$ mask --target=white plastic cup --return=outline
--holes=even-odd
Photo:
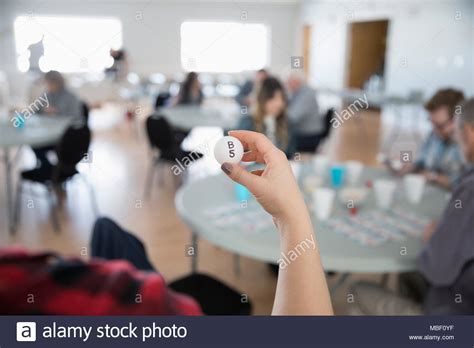
[[[313,194],[313,201],[315,209],[315,213],[317,218],[322,221],[327,220],[330,216],[332,212],[335,196],[335,191],[331,189],[327,188],[317,188]]]
[[[319,155],[314,156],[313,161],[313,165],[314,171],[317,176],[324,177],[326,176],[329,169],[329,159],[326,155]]]
[[[374,187],[376,202],[378,207],[385,210],[390,208],[392,204],[394,195],[397,185],[395,181],[391,180],[380,179],[374,181]]]
[[[421,202],[423,195],[426,182],[426,178],[424,176],[417,174],[407,174],[404,178],[404,183],[405,193],[407,198],[410,203],[414,204],[418,204]]]
[[[358,183],[360,179],[364,166],[361,162],[357,161],[347,161],[345,165],[346,169],[346,173],[348,182],[353,185]]]

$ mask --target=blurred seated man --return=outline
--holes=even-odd
[[[431,287],[427,294],[426,303],[429,308],[445,308],[448,313],[474,314],[474,97],[461,106],[461,115],[456,118],[456,128],[457,138],[464,157],[468,166],[455,185],[451,199],[438,223],[426,229],[424,237],[427,243],[420,257],[420,271]],[[461,296],[462,301],[455,300],[457,295]]]
[[[359,302],[358,306],[365,309],[372,308],[367,314],[378,315],[401,315],[409,313],[403,311],[403,307],[411,312],[416,305],[407,306],[407,298],[414,301],[410,303],[424,303],[417,314],[474,314],[474,179],[474,97],[461,106],[461,115],[456,118],[456,127],[457,138],[464,157],[467,163],[467,168],[455,184],[452,196],[439,222],[429,225],[425,230],[423,238],[425,243],[424,248],[419,258],[419,272],[402,273],[399,280],[400,292],[404,297],[398,297],[372,285],[354,286]]]
[[[263,69],[259,69],[255,74],[253,80],[249,79],[241,86],[238,95],[234,98],[240,106],[245,106],[248,108],[252,106],[256,100],[258,91],[262,83],[265,79],[269,77],[267,70]]]
[[[319,110],[316,98],[316,91],[304,82],[304,77],[302,74],[292,73],[287,80],[287,85],[291,96],[288,108],[288,115],[289,121],[295,133],[296,150],[304,152],[314,152],[317,148],[321,140],[325,125],[324,117],[319,114]]]
[[[38,114],[54,117],[71,117],[79,119],[82,117],[83,113],[82,103],[80,101],[73,93],[66,88],[63,75],[56,71],[50,71],[45,74],[44,79],[46,86],[47,105],[38,109]],[[47,157],[48,152],[54,150],[56,144],[51,144],[46,146],[35,148],[33,150],[37,159],[37,167],[52,166]]]
[[[44,77],[46,88],[46,94],[49,104],[45,107],[39,110],[38,113],[53,116],[70,116],[80,118],[82,115],[82,109],[80,100],[66,87],[64,77],[57,71],[52,70],[46,73]]]
[[[454,89],[439,90],[426,104],[425,107],[428,112],[433,129],[431,133],[423,143],[419,157],[414,163],[405,165],[399,170],[394,170],[394,172],[400,175],[415,172],[424,174],[428,181],[438,185],[446,189],[450,189],[455,181],[459,176],[463,168],[462,158],[458,145],[454,139],[454,116],[459,105],[464,98],[463,93]]]
[[[110,219],[100,218],[95,224],[89,251],[93,259],[88,261],[77,258],[67,258],[52,252],[28,252],[22,249],[11,248],[0,250],[0,314],[60,315],[201,315],[201,309],[194,299],[175,292],[168,288],[162,276],[156,272],[147,257],[143,244],[131,234],[123,230]]]

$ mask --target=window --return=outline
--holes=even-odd
[[[17,62],[19,70],[24,72],[30,69],[30,64],[39,64],[38,68],[42,71],[57,70],[61,72],[101,71],[112,65],[113,61],[109,54],[110,48],[119,49],[122,45],[122,31],[121,22],[114,18],[55,16],[18,16],[14,23],[14,28],[17,56]]]
[[[183,68],[188,71],[209,72],[241,72],[247,70],[256,70],[264,67],[269,64],[268,53],[269,48],[267,27],[262,24],[247,24],[228,22],[184,22],[181,26],[181,63]]]

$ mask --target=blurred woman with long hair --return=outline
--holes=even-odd
[[[277,78],[271,77],[267,77],[262,83],[261,87],[258,92],[256,106],[252,116],[244,117],[239,124],[239,129],[252,130],[265,134],[273,143],[290,157],[294,152],[295,148],[293,138],[288,124],[287,115],[287,97],[283,86]]]
[[[195,72],[189,72],[184,81],[181,85],[178,96],[175,101],[175,105],[200,105],[203,100],[203,94],[201,89],[201,85],[199,81],[198,74]]]

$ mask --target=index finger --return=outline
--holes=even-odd
[[[257,132],[242,130],[237,130],[235,131],[229,131],[228,134],[238,139],[249,147],[251,151],[255,152],[256,151],[260,154],[265,158],[271,159],[278,154],[277,149],[269,139],[262,134]]]

